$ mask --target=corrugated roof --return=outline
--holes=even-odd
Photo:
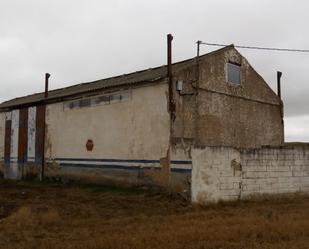
[[[149,82],[153,82],[158,81],[165,78],[167,74],[167,66],[166,65],[157,67],[118,76],[95,81],[86,83],[83,83],[59,89],[49,91],[47,101],[50,101],[67,97],[105,89],[127,85],[139,84]],[[33,94],[26,96],[17,98],[4,102],[0,104],[0,110],[3,110],[24,105],[29,105],[37,103],[44,101],[44,92]],[[179,62],[174,63],[172,68],[174,72],[178,71],[189,66],[194,62],[194,58]],[[202,57],[206,56],[230,47],[232,47],[228,46],[223,48],[201,56]]]

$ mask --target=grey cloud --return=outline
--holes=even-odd
[[[174,61],[195,57],[196,49],[195,42],[199,39],[203,41],[261,46],[269,46],[299,48],[308,48],[309,36],[306,32],[307,28],[309,3],[304,0],[293,1],[289,0],[219,0],[213,1],[193,0],[189,1],[169,0],[146,1],[142,0],[114,0],[106,1],[94,0],[90,1],[82,0],[30,0],[26,1],[10,0],[1,0],[0,5],[0,77],[2,89],[0,97],[0,101],[44,90],[43,77],[45,72],[51,72],[51,87],[56,88],[93,80],[164,64],[166,59],[166,33],[174,33]],[[266,80],[275,91],[276,89],[276,69],[284,72],[282,80],[283,99],[285,103],[285,115],[298,125],[305,125],[308,119],[301,118],[308,114],[307,106],[309,101],[306,96],[309,90],[306,73],[309,65],[309,54],[286,53],[244,50],[239,50]],[[201,51],[205,53],[216,48],[204,46]],[[299,117],[300,122],[296,122],[294,117]]]

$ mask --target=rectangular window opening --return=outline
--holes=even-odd
[[[81,101],[80,99],[79,106],[82,107],[89,107],[91,104],[91,99],[82,99]]]
[[[115,95],[111,95],[110,98],[110,103],[117,103],[121,101],[121,95],[119,94],[113,94]]]
[[[227,82],[230,83],[239,85],[241,83],[240,74],[240,65],[235,63],[228,62],[227,65]]]
[[[103,95],[95,97],[91,97],[82,99],[69,101],[64,103],[64,110],[76,109],[79,108],[95,106],[102,105],[108,105],[113,103],[117,103],[129,101],[131,98],[130,92],[128,91],[123,91],[125,92],[117,93],[112,93],[107,95]]]

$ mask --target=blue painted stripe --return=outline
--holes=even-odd
[[[69,161],[88,162],[111,162],[134,163],[144,163],[148,164],[153,163],[160,163],[160,160],[135,160],[117,159],[102,159],[74,158],[56,158],[53,160],[60,161]],[[190,165],[193,163],[190,161],[171,160],[171,164],[180,165]],[[28,160],[33,160],[36,158],[34,157],[28,157]],[[17,159],[17,157],[10,157],[11,160]],[[0,157],[0,160],[4,160],[4,157]],[[139,167],[141,166],[136,166]]]
[[[89,168],[108,169],[115,169],[134,170],[144,170],[142,169],[151,170],[149,169],[159,170],[162,168],[160,167],[154,167],[148,166],[144,167],[140,166],[134,166],[116,165],[97,164],[89,164],[71,163],[60,163],[60,166],[64,167],[81,168]],[[170,170],[173,172],[185,173],[189,173],[193,170],[189,169],[185,169],[173,168]]]
[[[16,160],[19,158],[17,157],[10,157],[10,160]],[[26,158],[29,160],[29,159],[33,160],[36,158],[34,157],[30,157]],[[0,160],[4,160],[5,158],[4,157],[0,157]]]
[[[113,169],[111,168],[118,169],[132,170],[149,169],[161,169],[158,167],[149,167],[133,166],[117,165],[95,164],[87,164],[69,163],[60,163],[60,166],[67,167],[73,167],[77,168],[81,167],[86,168],[99,168]]]
[[[160,160],[144,160],[126,159],[101,159],[83,158],[56,158],[53,160],[60,161],[76,161],[95,162],[119,162],[136,163],[160,163]],[[176,160],[172,160],[171,163],[174,164],[184,164],[191,165],[192,163],[192,161],[186,161]]]
[[[191,165],[192,163],[192,161],[178,161],[172,160],[171,163],[174,164],[184,164]]]
[[[61,161],[60,166],[64,167],[81,168],[88,168],[109,169],[114,169],[135,170],[142,170],[140,169],[150,170],[152,169],[159,170],[162,168],[158,166],[138,166],[140,165],[129,166],[117,164],[113,165],[105,164],[94,164],[72,163],[62,163]],[[158,160],[129,160],[107,159],[93,159],[61,158],[56,158],[56,160],[63,161],[69,161],[102,162],[113,162],[146,163],[160,163],[160,161]],[[185,173],[189,173],[193,170],[190,169],[172,168],[171,168],[172,173],[173,172]],[[172,164],[179,164],[177,165],[184,164],[188,165],[192,163],[189,161],[172,161]],[[11,159],[16,159],[16,157],[12,157]],[[2,157],[1,160],[4,160],[4,157]]]
[[[192,169],[187,169],[175,168],[171,168],[171,172],[184,173],[191,173],[192,171]]]
[[[83,158],[55,158],[56,161],[77,161],[94,162],[120,162],[137,163],[160,163],[160,161],[158,160],[139,160],[121,159],[101,159]]]

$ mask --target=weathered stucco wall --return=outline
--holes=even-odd
[[[112,93],[97,92],[95,96],[85,96],[63,102],[48,105],[46,111],[46,128],[45,155],[48,160],[45,176],[58,178],[65,176],[81,179],[101,179],[111,181],[117,180],[136,184],[144,182],[155,183],[162,186],[189,189],[191,184],[192,150],[193,146],[231,146],[239,148],[255,148],[265,145],[281,145],[283,141],[282,103],[275,94],[242,56],[232,46],[195,59],[173,65],[173,77],[176,111],[172,126],[168,109],[168,86],[165,80],[131,89],[127,89]],[[27,119],[27,167],[23,167],[26,163],[19,159],[23,172],[34,176],[40,173],[41,145],[44,108],[29,107]],[[11,151],[10,170],[17,160],[19,118],[17,109],[8,113],[12,116]],[[238,85],[227,83],[227,61],[241,65],[241,83]],[[182,90],[176,90],[177,82],[182,82]],[[214,171],[201,173],[196,175],[197,179],[210,172],[217,173]],[[109,96],[108,104],[103,104],[108,94],[115,94]],[[222,155],[218,152],[217,157],[226,156],[224,151]],[[238,195],[233,189],[229,195]],[[216,193],[212,193],[212,198],[217,199]],[[206,184],[213,187],[213,181]],[[207,157],[202,159],[208,164]],[[118,94],[126,91],[124,95]]]
[[[5,130],[5,113],[0,113],[0,157],[1,161],[3,160],[4,156],[4,146]]]
[[[190,195],[191,183],[192,162],[190,154],[190,146],[184,143],[180,143],[175,146],[172,146],[170,155],[171,159],[171,169],[172,173],[170,179],[170,181],[171,189],[176,192],[184,192]]]
[[[103,157],[107,158],[130,159],[158,159],[166,156],[169,142],[169,116],[167,110],[167,103],[166,96],[167,86],[164,84],[147,87],[139,88],[132,90],[132,95],[129,101],[105,105],[80,108],[69,110],[64,110],[63,103],[48,105],[46,118],[47,128],[47,156],[51,158],[60,157],[79,157],[98,158]],[[94,146],[92,151],[87,151],[86,146],[87,139],[93,140]]]
[[[108,183],[132,184],[136,185],[147,184],[171,188],[177,191],[189,192],[192,164],[190,158],[172,152],[170,148],[170,116],[167,110],[167,85],[164,80],[162,83],[145,87],[108,92],[102,92],[92,96],[84,96],[78,99],[73,99],[63,102],[48,105],[46,109],[45,172],[45,177],[66,180],[83,180]],[[39,133],[44,116],[38,113],[39,107],[28,107],[27,112],[26,138],[25,153],[26,161],[17,163],[17,151],[19,142],[19,110],[14,110],[6,114],[12,119],[11,142],[11,154],[10,163],[6,165],[2,164],[5,177],[14,178],[39,178],[41,171],[41,137]],[[3,140],[4,138],[5,121],[3,121]],[[90,142],[92,149],[88,148]]]
[[[262,145],[280,145],[283,141],[283,133],[279,106],[264,104],[224,95],[207,92],[200,92],[199,97],[198,118],[197,129],[197,139],[196,143],[199,145],[205,145],[218,146],[222,145],[227,146],[234,146],[240,148],[250,148],[259,147]]]
[[[168,185],[170,174],[169,156],[170,122],[167,106],[167,85],[163,83],[130,90],[131,96],[124,102],[113,103],[106,105],[69,109],[64,109],[64,103],[48,104],[46,120],[47,125],[46,146],[46,157],[55,163],[50,164],[53,169],[45,173],[74,175],[78,178],[116,179],[126,182],[137,182],[140,178],[155,182],[161,185]],[[93,143],[93,150],[87,150],[86,144],[90,139]]]
[[[245,198],[255,194],[277,194],[299,192],[309,192],[309,146],[304,146],[286,147],[280,147],[240,150],[229,147],[207,147],[200,149],[194,149],[192,152],[193,170],[192,175],[192,201],[200,203],[218,202],[220,200],[233,200]]]
[[[4,147],[5,129],[5,113],[0,113],[0,177],[3,176],[4,172]]]
[[[182,81],[184,86],[182,91],[175,91],[176,105],[176,117],[173,127],[173,140],[176,144],[183,138],[186,142],[200,146],[232,146],[242,148],[255,148],[264,145],[281,145],[284,141],[284,135],[281,108],[281,102],[277,96],[249,64],[246,59],[239,54],[234,48],[230,48],[202,57],[188,68],[176,73],[175,81]],[[229,61],[240,65],[240,77],[241,81],[239,85],[233,84],[227,82],[227,70],[226,66]]]

